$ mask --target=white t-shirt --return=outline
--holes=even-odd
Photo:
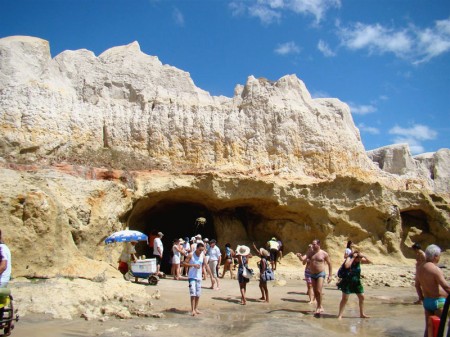
[[[0,244],[1,253],[2,261],[5,260],[7,261],[7,266],[5,270],[1,275],[0,280],[0,286],[6,286],[10,280],[11,272],[11,254],[9,248],[4,244]]]
[[[221,254],[220,249],[219,249],[216,244],[213,249],[211,246],[207,253],[207,254],[210,258],[211,261],[218,261]]]
[[[154,239],[154,247],[153,254],[155,255],[163,255],[163,244],[160,238],[158,237]],[[157,248],[159,247],[161,250],[161,254],[159,252]]]
[[[131,261],[131,254],[136,254],[136,252],[135,248],[130,242],[126,242],[120,257],[120,261],[123,262],[127,263]]]

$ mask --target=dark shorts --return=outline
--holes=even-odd
[[[278,256],[278,250],[276,249],[270,249],[270,261],[272,261],[272,262],[276,260]]]
[[[156,263],[157,265],[161,265],[162,258],[158,255],[154,255],[155,260],[156,258]]]

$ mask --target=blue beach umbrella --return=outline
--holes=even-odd
[[[148,237],[148,236],[143,233],[140,232],[135,230],[130,230],[126,229],[126,230],[119,231],[112,234],[105,239],[105,243],[108,244],[118,242],[143,241],[147,241]]]

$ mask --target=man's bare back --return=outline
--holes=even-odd
[[[445,280],[444,275],[441,269],[432,262],[426,262],[418,267],[417,272],[417,276],[423,293],[423,297],[428,298],[432,298],[447,297],[447,293],[450,293],[450,287]]]

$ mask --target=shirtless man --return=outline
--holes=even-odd
[[[327,282],[330,283],[332,274],[332,268],[330,259],[328,253],[321,249],[319,240],[316,239],[312,241],[312,251],[308,251],[308,257],[313,289],[317,305],[315,313],[316,317],[324,311],[322,305],[323,296],[322,292],[324,281],[326,277],[325,268],[325,264],[328,264],[329,273],[327,278]]]
[[[425,252],[422,250],[420,244],[416,243],[414,243],[411,248],[414,250],[416,257],[416,266],[415,285],[416,291],[419,297],[420,297],[420,288],[418,284],[417,273],[418,268],[423,264],[426,262]],[[413,304],[422,304],[422,300],[420,298]]]
[[[443,307],[447,296],[450,292],[450,287],[444,277],[442,270],[437,265],[440,259],[441,249],[435,245],[429,245],[425,252],[426,262],[417,268],[417,274],[419,298],[423,303],[425,311],[425,331],[424,336],[428,337],[428,321],[430,316],[434,315],[441,316]]]

